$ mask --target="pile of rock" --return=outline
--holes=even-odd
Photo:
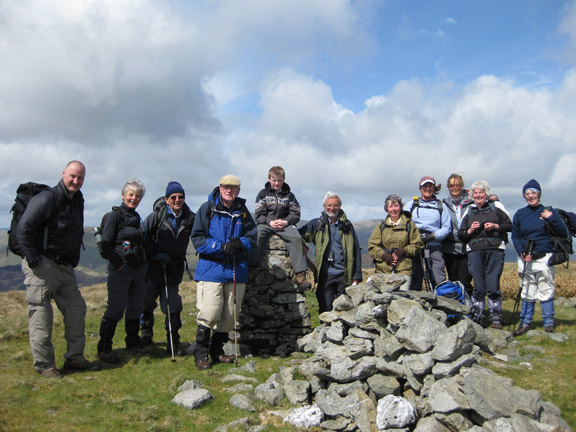
[[[282,240],[276,236],[271,236],[269,246],[260,264],[260,269],[251,272],[250,280],[246,287],[246,291],[239,320],[240,341],[242,354],[248,352],[254,355],[269,355],[288,356],[297,349],[297,339],[312,332],[310,315],[305,302],[305,296],[297,290],[295,285],[292,281],[294,275],[287,250]]]
[[[319,426],[322,430],[341,431],[399,430],[404,431],[572,431],[555,405],[542,401],[539,392],[514,387],[512,382],[481,366],[482,351],[494,354],[499,344],[514,345],[511,334],[502,330],[484,329],[464,316],[466,309],[456,301],[425,292],[399,292],[398,287],[403,283],[403,275],[374,275],[367,282],[347,288],[347,293],[336,300],[334,310],[321,315],[321,325],[298,341],[300,351],[314,354],[294,366],[282,370],[254,389],[256,398],[276,406],[285,396],[302,411],[286,416],[286,420],[299,427]],[[454,322],[448,320],[448,314],[461,316]]]

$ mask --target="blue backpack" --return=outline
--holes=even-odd
[[[471,300],[462,283],[458,281],[452,281],[446,280],[437,285],[434,290],[435,296],[444,296],[456,300],[463,305],[470,307],[472,306]],[[449,318],[452,318],[456,315],[449,315]]]

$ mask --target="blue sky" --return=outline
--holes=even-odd
[[[534,177],[543,185],[545,204],[574,210],[570,193],[576,185],[576,68],[576,7],[574,1],[472,1],[222,0],[85,0],[24,0],[0,3],[0,227],[7,227],[16,185],[30,180],[55,184],[66,161],[79,158],[89,167],[84,188],[87,224],[96,224],[103,213],[118,202],[123,183],[130,178],[140,178],[149,189],[139,211],[145,216],[171,179],[183,183],[191,209],[196,210],[223,174],[234,173],[242,179],[242,193],[251,207],[270,167],[279,164],[286,169],[288,182],[301,202],[303,219],[319,215],[324,194],[329,190],[340,193],[351,220],[381,219],[384,197],[394,192],[409,200],[417,191],[418,178],[430,174],[443,184],[453,171],[462,174],[467,184],[485,178],[511,213],[524,205],[520,191],[525,182]]]

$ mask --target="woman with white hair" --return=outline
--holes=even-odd
[[[108,296],[107,307],[100,326],[100,339],[98,345],[98,357],[103,361],[110,363],[117,363],[121,361],[117,354],[112,349],[112,342],[118,322],[124,317],[126,334],[125,343],[128,350],[141,348],[141,342],[139,334],[139,319],[143,309],[145,282],[147,267],[143,243],[145,238],[145,234],[142,228],[143,222],[136,210],[145,193],[145,186],[138,180],[134,179],[126,182],[122,190],[122,204],[118,207],[113,207],[112,211],[107,214],[102,233],[102,250],[105,257],[108,261],[108,273],[107,284]]]
[[[469,208],[462,221],[458,234],[459,239],[465,243],[468,253],[468,266],[474,281],[471,316],[477,323],[482,324],[485,305],[485,297],[487,297],[491,323],[491,328],[502,329],[502,324],[501,320],[502,298],[500,287],[500,278],[503,270],[505,249],[507,234],[512,228],[512,223],[507,211],[499,201],[489,201],[490,185],[484,180],[473,182],[471,189],[474,202]]]

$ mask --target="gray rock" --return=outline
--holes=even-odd
[[[240,409],[252,412],[256,411],[254,404],[254,399],[252,395],[241,393],[232,395],[230,401],[230,405],[239,409]]]
[[[188,390],[199,389],[203,388],[203,387],[202,383],[198,380],[186,380],[182,385],[178,387],[178,392],[182,392]]]
[[[270,405],[275,406],[279,404],[283,399],[285,394],[283,387],[279,383],[275,382],[268,382],[259,385],[254,389],[254,394],[257,399],[262,401]]]
[[[438,380],[431,386],[428,402],[432,411],[439,413],[444,413],[448,414],[454,412],[461,412],[470,408],[470,406],[463,390],[464,380],[460,375],[454,377]]]
[[[353,393],[354,391],[359,390],[366,392],[367,389],[365,384],[360,381],[353,381],[355,382],[342,384],[336,383],[331,383],[328,388],[331,391],[335,391],[340,397],[345,397]],[[379,374],[374,376],[380,376]]]
[[[354,308],[354,305],[351,298],[347,295],[343,295],[345,294],[339,296],[334,300],[333,305],[333,310],[338,311],[348,311]]]
[[[377,410],[373,401],[361,390],[357,390],[348,397],[350,403],[349,407],[350,415],[360,432],[374,432],[378,430],[376,422]]]
[[[239,373],[237,372],[244,373],[255,373],[256,371],[256,364],[253,360],[249,360],[244,366],[232,368],[228,371],[231,373]]]
[[[395,336],[402,343],[410,350],[422,353],[430,350],[436,342],[440,334],[444,332],[446,328],[443,324],[437,321],[419,307],[412,307],[402,322],[398,331]]]
[[[356,359],[373,354],[373,343],[371,340],[367,339],[350,336],[347,336],[343,341],[346,348],[348,352],[348,356],[352,359]]]
[[[416,423],[417,415],[415,408],[405,399],[401,397],[392,395],[388,395],[378,401],[377,412],[377,425],[380,430],[386,430],[392,428],[404,428]]]
[[[393,360],[397,360],[402,353],[406,351],[406,348],[400,343],[396,337],[392,335],[388,335],[387,337],[382,337],[374,341],[374,355],[381,357],[387,357]]]
[[[374,303],[369,301],[364,303],[357,307],[356,311],[357,310],[355,318],[355,326],[365,330],[369,330],[378,329],[383,326],[381,324],[382,321],[376,318],[373,313]]]
[[[307,429],[318,426],[321,424],[324,418],[324,414],[320,408],[316,404],[311,406],[306,406],[298,408],[291,409],[288,414],[284,419],[284,423],[288,423],[296,427],[301,428]]]
[[[483,423],[484,431],[489,432],[555,432],[557,429],[552,425],[540,423],[528,417],[518,414],[514,414],[510,417],[502,417],[489,421]]]
[[[386,292],[392,292],[397,291],[400,287],[406,280],[405,276],[400,274],[393,274],[377,273],[370,276],[367,280],[367,284],[370,284],[377,288],[379,292],[385,293]]]
[[[376,361],[376,366],[377,370],[387,375],[393,376],[397,378],[405,378],[405,369],[403,365],[399,363],[389,361],[383,358],[378,358],[377,356]]]
[[[542,423],[554,425],[557,429],[558,432],[573,432],[573,430],[566,421],[561,418],[561,410],[557,406],[552,403],[543,401],[541,405],[542,410],[540,414],[540,420]]]
[[[299,351],[309,353],[315,352],[325,340],[325,334],[328,328],[325,326],[319,326],[312,332],[302,337],[297,340],[297,346]]]
[[[364,357],[358,360],[353,360],[347,357],[338,360],[332,363],[330,374],[333,380],[337,382],[344,383],[366,378],[374,374],[376,370],[376,365],[377,361],[375,357]]]
[[[335,343],[340,344],[346,336],[347,332],[347,328],[342,321],[336,321],[331,324],[326,332],[326,338],[330,341]]]
[[[420,419],[414,429],[414,432],[451,432],[449,428],[444,425],[434,416],[425,417]]]
[[[431,352],[422,354],[411,354],[405,355],[401,358],[402,364],[409,368],[411,372],[415,375],[423,375],[429,373],[432,369],[434,365],[434,360]]]
[[[469,367],[477,363],[477,357],[473,354],[469,354],[461,357],[452,362],[446,363],[439,362],[434,365],[432,369],[432,373],[436,379],[440,379],[450,377],[455,375],[464,367]]]
[[[328,418],[336,418],[340,416],[350,417],[348,410],[346,397],[342,397],[335,391],[331,389],[321,389],[316,393],[315,402]]]
[[[188,409],[194,409],[200,406],[209,400],[213,398],[212,394],[208,390],[202,389],[189,389],[176,394],[172,401],[174,403]]]
[[[237,381],[252,382],[257,383],[258,381],[256,378],[243,376],[243,375],[234,374],[230,374],[225,376],[220,380],[225,383]]]
[[[353,420],[342,416],[335,419],[328,419],[324,421],[320,424],[320,428],[324,431],[343,431],[353,425]]]
[[[380,336],[380,332],[378,331],[370,331],[358,328],[359,327],[353,327],[349,329],[348,330],[348,335],[351,336],[359,338],[368,339],[373,341],[379,338]]]
[[[450,430],[455,432],[470,429],[473,425],[472,421],[461,413],[453,413],[448,415],[440,414],[435,414],[436,419]]]
[[[401,384],[397,379],[393,377],[380,374],[375,374],[367,379],[367,383],[369,387],[375,395],[378,400],[385,396],[390,395],[399,395],[401,391]]]
[[[253,385],[244,383],[240,383],[233,386],[225,388],[224,390],[228,392],[235,393],[246,392],[250,392],[254,390],[254,389]]]
[[[432,351],[432,357],[438,361],[448,362],[456,360],[459,357],[472,351],[475,332],[470,320],[463,320],[448,328],[442,333]]]
[[[541,397],[538,392],[531,390],[526,390],[513,386],[510,380],[505,379],[490,370],[477,366],[461,370],[461,374],[463,378],[463,389],[470,407],[473,410],[485,420],[492,420],[501,417],[508,417],[517,413],[525,415],[536,420],[540,409],[541,403]]]
[[[287,398],[294,405],[305,404],[309,403],[310,393],[310,382],[303,380],[292,380],[285,383],[283,387]]]
[[[395,300],[391,302],[387,310],[387,317],[389,322],[394,325],[399,326],[404,320],[413,307],[420,307],[419,302],[409,299],[405,299],[401,298]]]

